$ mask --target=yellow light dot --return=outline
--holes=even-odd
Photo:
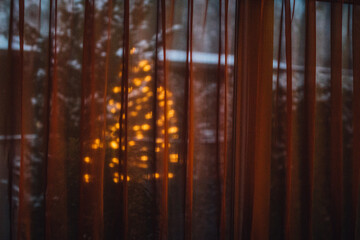
[[[128,142],[129,146],[134,146],[135,145],[135,141],[130,141]]]
[[[116,103],[115,106],[116,108],[120,110],[121,108],[121,104],[120,103]]]
[[[139,132],[136,134],[136,138],[139,139],[143,139],[143,136],[141,132]]]
[[[89,163],[90,163],[90,156],[89,158],[88,156],[84,158],[84,162]]]
[[[151,81],[151,77],[152,76],[148,75],[144,78],[144,81],[148,82]]]
[[[148,61],[146,60],[141,60],[138,65],[140,66],[138,67],[144,67],[147,63],[148,65]]]
[[[178,161],[178,154],[171,154],[169,155],[170,161],[170,162],[175,163],[179,162]]]
[[[144,163],[140,163],[136,165],[140,168],[146,169],[148,166],[148,165]]]
[[[172,109],[173,110],[169,110],[168,113],[168,117],[173,117],[175,113],[176,112]]]
[[[141,105],[137,105],[135,109],[138,111],[142,109],[142,106]]]
[[[148,64],[149,65],[145,65],[143,68],[144,71],[146,72],[151,70],[151,66]]]
[[[113,88],[113,92],[116,93],[117,93],[121,92],[121,88],[116,86],[116,87]]]
[[[112,158],[112,162],[116,164],[119,164],[119,159],[117,158]]]
[[[134,78],[133,81],[135,86],[140,86],[142,82],[141,79],[138,78]]]
[[[178,129],[177,127],[170,127],[168,130],[169,133],[177,133]]]
[[[115,178],[114,176],[113,181],[114,183],[118,183],[119,182],[119,178]]]
[[[138,125],[134,125],[133,128],[134,131],[138,131],[140,128],[140,126]]]
[[[138,115],[138,113],[134,111],[132,111],[131,113],[130,111],[130,116],[134,117]]]
[[[121,77],[122,76],[122,72],[119,72],[118,75],[118,77]]]
[[[152,112],[148,112],[150,113],[145,114],[145,119],[151,119],[152,117]]]
[[[148,124],[143,124],[141,127],[141,129],[145,131],[150,129],[150,125]]]
[[[164,92],[161,92],[158,96],[159,101],[160,100],[163,100],[164,98]]]
[[[112,113],[116,113],[116,108],[111,108],[110,111]]]
[[[120,124],[118,123],[116,123],[115,126],[118,130],[120,128]]]
[[[117,172],[115,172],[114,175],[114,177],[119,177],[119,173]]]
[[[128,93],[131,93],[133,89],[134,88],[130,87],[128,89]]]
[[[109,100],[109,105],[113,105],[114,104],[114,100],[112,99]]]
[[[173,178],[174,176],[174,174],[172,173],[168,173],[168,178]]]
[[[156,147],[155,150],[156,152],[160,152],[160,148],[158,147]]]
[[[158,125],[161,126],[163,125],[163,122],[160,118],[157,122]]]
[[[168,103],[169,107],[171,105],[173,105],[173,101],[171,100],[169,100]]]
[[[159,104],[160,107],[163,107],[164,105],[164,101],[160,101]]]
[[[91,182],[90,181],[90,175],[88,174],[84,174],[84,181],[87,183]]]
[[[118,143],[115,141],[111,141],[110,143],[110,147],[114,149],[118,149],[119,147]]]
[[[130,54],[134,54],[136,50],[136,48],[134,47],[130,49]]]
[[[120,179],[123,180],[124,178],[123,174],[122,176],[121,174]]]
[[[124,151],[125,150],[125,146],[124,145],[120,148]]]
[[[147,95],[149,97],[153,96],[153,92],[148,92]]]
[[[160,176],[160,174],[159,173],[155,173],[154,176],[154,177],[158,179]]]
[[[112,168],[115,166],[114,163],[109,163],[109,167]]]
[[[128,104],[129,108],[130,107],[133,105],[133,101],[129,101]]]
[[[148,97],[143,97],[142,100],[143,102],[147,102],[148,101]]]
[[[163,141],[163,139],[161,138],[157,138],[156,141],[156,143],[162,143]]]
[[[128,175],[127,177],[127,181],[130,181],[130,177]]]
[[[147,161],[148,160],[148,156],[144,155],[140,157],[140,160],[143,161]]]
[[[142,89],[142,92],[145,93],[149,91],[149,87],[148,86],[144,86]]]
[[[97,149],[98,147],[99,146],[95,143],[94,142],[91,146],[92,149]]]

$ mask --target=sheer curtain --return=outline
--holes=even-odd
[[[2,0],[0,4],[0,233],[0,239],[270,239],[356,239],[359,235],[358,210],[360,143],[360,2],[353,0],[334,1],[322,0],[186,0]]]

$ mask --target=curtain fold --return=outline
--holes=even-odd
[[[186,0],[134,0],[5,0],[0,2],[0,184],[0,239],[10,239],[220,239],[358,239],[359,219],[360,97],[360,48],[360,5],[356,0]]]

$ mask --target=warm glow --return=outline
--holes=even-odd
[[[89,163],[90,163],[90,156],[89,158],[88,156],[84,158],[84,162]]]
[[[116,114],[116,108],[112,108],[111,107],[110,112],[114,114],[115,112]]]
[[[112,99],[109,100],[109,105],[113,105],[114,104],[114,100]]]
[[[160,148],[158,147],[156,147],[155,150],[155,152],[160,152]]]
[[[115,178],[114,176],[113,181],[114,183],[118,183],[119,182],[119,178]]]
[[[172,173],[168,173],[168,178],[173,178],[174,176],[174,174]]]
[[[118,143],[115,141],[111,141],[110,143],[110,147],[114,149],[118,149],[119,147]]]
[[[154,176],[154,177],[158,179],[160,176],[160,174],[159,173],[155,173]]]
[[[169,133],[177,133],[178,132],[178,128],[176,127],[170,127],[168,130]]]
[[[134,131],[138,131],[140,128],[140,126],[138,125],[134,125],[133,128]]]
[[[120,110],[121,108],[121,104],[120,103],[116,103],[115,106],[116,108]]]
[[[117,93],[121,92],[121,88],[116,86],[116,87],[113,88],[113,92],[116,93]]]
[[[141,105],[137,105],[135,109],[138,111],[142,109],[142,106]]]
[[[116,123],[115,126],[118,130],[120,128],[120,124],[118,123]]]
[[[149,87],[148,86],[144,86],[142,89],[142,92],[145,93],[149,91]]]
[[[136,50],[136,48],[134,47],[130,49],[130,54],[134,54]]]
[[[135,145],[135,141],[130,141],[128,142],[129,146],[134,146]]]
[[[114,163],[109,163],[109,167],[112,168],[115,166]]]
[[[175,111],[173,110],[169,110],[168,113],[168,117],[170,118],[174,116]]]
[[[148,82],[151,81],[151,76],[149,75],[145,77],[144,80],[144,81]]]
[[[150,129],[150,125],[148,124],[143,124],[141,127],[142,130],[146,130],[145,131]]]
[[[134,78],[133,81],[135,86],[140,86],[142,82],[141,79],[138,78]]]
[[[134,117],[137,116],[138,113],[134,111],[131,111],[130,114],[130,116]]]
[[[88,174],[84,174],[84,181],[87,183],[91,182],[90,181],[90,175]]]
[[[179,162],[178,161],[178,154],[171,154],[169,155],[170,161],[170,162],[175,163]]]
[[[146,60],[141,60],[138,65],[140,66],[138,67],[144,67],[147,63],[148,65],[148,61]]]
[[[156,141],[156,143],[162,143],[163,141],[163,139],[161,138],[157,138]]]
[[[147,161],[148,160],[148,156],[144,155],[140,157],[140,160],[143,161]]]
[[[115,172],[114,175],[114,177],[119,177],[119,173],[117,172]]]
[[[148,165],[144,163],[140,163],[136,165],[138,166],[137,167],[145,169],[149,166]]]
[[[112,158],[112,162],[116,164],[119,164],[119,159],[117,158]]]
[[[152,117],[152,112],[148,112],[150,113],[145,114],[145,119],[151,119]]]
[[[159,104],[160,107],[163,107],[164,105],[164,101],[160,101]]]
[[[143,134],[141,132],[137,132],[136,134],[136,138],[139,139],[143,139]]]
[[[148,64],[149,65],[145,65],[143,68],[144,71],[146,72],[151,70],[151,66]]]

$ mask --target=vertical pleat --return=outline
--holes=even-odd
[[[220,239],[226,239],[226,204],[227,182],[227,160],[228,156],[227,135],[228,128],[227,127],[228,101],[227,97],[228,93],[228,0],[225,0],[225,18],[224,22],[225,26],[224,37],[224,55],[225,59],[224,64],[224,75],[223,79],[224,83],[223,82],[224,88],[224,103],[223,130],[224,142],[223,151],[222,172],[223,170],[222,177],[221,195],[220,218]],[[221,18],[221,13],[220,16]]]
[[[303,238],[312,239],[312,212],[313,190],[313,172],[315,153],[315,111],[316,89],[316,3],[312,0],[306,0],[306,19],[305,54],[305,80],[304,84],[305,118],[305,142],[304,153],[306,161],[305,162],[305,172],[306,174],[303,180],[304,182],[301,194],[301,200],[304,207],[301,213],[301,222],[303,226],[302,230]]]
[[[21,138],[20,145],[21,143],[20,158],[20,165],[19,188],[19,202],[17,234],[17,239],[30,239],[31,234],[30,229],[30,215],[26,200],[25,195],[27,188],[25,180],[25,175],[28,170],[25,160],[25,132],[26,128],[25,123],[26,119],[25,108],[25,92],[26,92],[24,80],[24,0],[19,0],[19,27],[18,25],[19,33],[20,46],[19,67],[19,75],[21,86],[20,95],[21,93],[20,99],[21,111],[20,115],[21,133]]]
[[[217,70],[216,93],[216,134],[216,161],[218,169],[217,174],[217,180],[218,186],[221,192],[222,185],[221,172],[222,174],[221,167],[221,158],[220,153],[221,147],[220,142],[220,106],[221,108],[220,99],[220,92],[222,76],[221,71],[221,65],[222,43],[222,0],[219,0],[219,6],[218,15],[219,13],[218,30],[219,37],[218,44],[218,49]],[[219,212],[217,221],[219,224],[220,234],[219,236],[221,239],[222,235],[222,209],[222,199],[220,196],[220,203]]]
[[[162,214],[161,235],[161,239],[168,239],[168,169],[169,143],[168,134],[169,130],[168,123],[168,94],[167,71],[167,64],[166,51],[167,47],[166,42],[167,37],[166,30],[166,9],[165,0],[161,0],[161,14],[162,30],[163,64],[163,77],[164,99],[164,131],[164,139],[163,162],[163,171],[162,194]]]
[[[342,2],[331,2],[331,91],[331,98],[330,102],[331,106],[331,117],[330,122],[331,126],[330,133],[331,138],[330,143],[330,158],[331,184],[330,182],[331,190],[331,205],[332,223],[335,239],[341,239],[342,234],[343,202],[343,154],[342,107]]]
[[[185,202],[185,239],[188,240],[192,239],[192,225],[193,203],[193,169],[194,147],[194,102],[193,79],[193,66],[192,51],[193,43],[192,39],[193,35],[193,0],[188,0],[188,14],[187,19],[188,23],[187,30],[188,31],[187,36],[186,67],[186,77],[185,81],[189,83],[186,84],[187,89],[185,89],[186,93],[185,95],[188,99],[187,101],[188,105],[186,106],[187,116],[187,131],[185,145],[187,142],[186,153],[186,179]]]
[[[64,126],[59,117],[62,107],[59,101],[58,94],[60,85],[58,76],[57,35],[57,0],[50,2],[49,49],[48,59],[49,57],[48,71],[47,96],[45,102],[46,109],[45,140],[46,148],[45,161],[46,173],[44,181],[45,185],[45,230],[46,232],[45,239],[68,239],[67,222],[67,205],[66,182],[64,179],[66,175],[65,162],[66,157],[63,149],[65,149]]]
[[[273,32],[273,1],[243,1],[237,7],[237,27],[236,73],[235,77],[236,83],[236,107],[235,153],[235,170],[234,229],[234,239],[267,239],[269,235],[270,180],[271,123],[272,71],[272,52],[273,46],[271,41]]]
[[[352,40],[353,44],[353,104],[353,143],[352,147],[353,151],[352,162],[352,211],[352,217],[351,221],[352,223],[353,239],[357,239],[358,235],[357,225],[358,223],[358,201],[359,190],[360,158],[360,67],[359,69],[360,63],[360,7],[359,3],[355,3],[353,6],[352,30],[353,38]]]
[[[292,44],[291,21],[291,13],[290,0],[285,0],[285,41],[286,69],[286,127],[286,195],[285,218],[285,239],[290,239],[291,225],[291,217],[292,189],[292,173],[293,155],[293,146],[292,140],[293,111],[292,109],[293,105],[293,99],[292,76]]]
[[[122,92],[121,90],[122,97],[121,102],[120,127],[121,128],[120,135],[120,139],[121,151],[120,159],[122,163],[122,167],[121,172],[123,177],[122,186],[122,239],[128,239],[128,185],[127,181],[128,173],[128,141],[127,137],[128,117],[128,89],[129,67],[129,55],[130,51],[129,46],[129,24],[130,26],[129,17],[130,8],[129,4],[129,0],[124,0],[124,18],[123,51],[122,77]]]

